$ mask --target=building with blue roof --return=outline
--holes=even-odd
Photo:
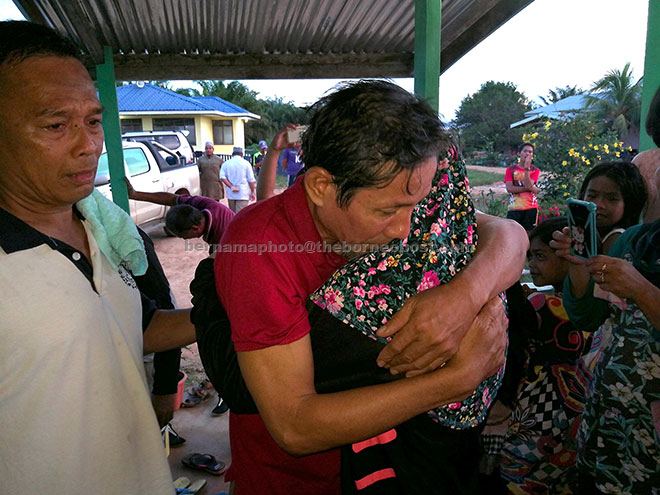
[[[140,82],[117,87],[117,98],[122,132],[142,131],[187,130],[190,143],[195,151],[203,151],[206,141],[213,142],[216,147],[215,151],[219,154],[231,154],[233,147],[245,147],[245,123],[250,120],[260,119],[259,115],[254,114],[236,105],[215,96],[198,96],[188,97],[148,83]]]
[[[529,111],[525,112],[525,118],[510,125],[510,128],[515,128],[541,120],[553,119],[558,120],[574,117],[577,113],[587,109],[587,95],[580,94],[570,96],[548,105],[533,109]]]

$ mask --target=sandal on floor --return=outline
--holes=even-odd
[[[197,386],[192,387],[190,390],[185,392],[183,400],[181,406],[185,408],[195,407],[201,402],[207,399],[211,396],[211,391],[214,389],[208,380],[204,380]]]
[[[188,468],[201,470],[214,475],[221,475],[226,469],[225,463],[216,460],[214,456],[207,454],[194,453],[186,456],[181,460],[182,464]]]
[[[177,488],[175,493],[182,495],[193,495],[199,492],[206,484],[206,479],[201,479],[194,482],[185,488]]]
[[[185,477],[178,477],[173,483],[175,489],[177,489],[177,494],[179,489],[183,489],[187,488],[190,484],[191,483],[189,479]]]

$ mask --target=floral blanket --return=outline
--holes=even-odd
[[[416,206],[411,219],[411,232],[407,239],[393,241],[383,249],[371,252],[348,263],[332,275],[328,281],[311,296],[312,301],[346,324],[375,340],[387,344],[387,339],[377,337],[375,332],[397,312],[409,297],[422,291],[448,282],[469,262],[476,248],[476,215],[470,196],[465,164],[456,158],[444,169],[438,168],[430,194]],[[431,410],[427,413],[436,421],[451,428],[462,429],[474,427],[484,420],[494,396],[501,383],[503,367],[496,375],[487,379],[465,400]]]

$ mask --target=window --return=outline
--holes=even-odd
[[[233,124],[231,120],[214,120],[213,123],[213,132],[214,144],[233,145]]]
[[[153,131],[181,131],[185,130],[189,131],[187,138],[191,145],[196,145],[195,129],[194,118],[153,118]]]
[[[121,130],[122,134],[126,132],[143,132],[142,119],[137,118],[135,119],[120,119]]]
[[[123,149],[124,162],[131,177],[147,172],[150,168],[149,163],[142,149],[137,148]],[[95,185],[101,185],[109,182],[109,172],[108,157],[107,153],[103,153],[99,159],[96,177]]]

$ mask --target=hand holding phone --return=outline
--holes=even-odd
[[[576,200],[571,198],[567,200],[567,211],[568,223],[571,239],[571,254],[580,258],[587,259],[598,254],[597,249],[596,212],[597,207],[594,203]]]
[[[306,131],[308,126],[299,125],[292,129],[287,129],[287,136],[288,142],[292,144],[297,143],[301,141],[302,134]]]

